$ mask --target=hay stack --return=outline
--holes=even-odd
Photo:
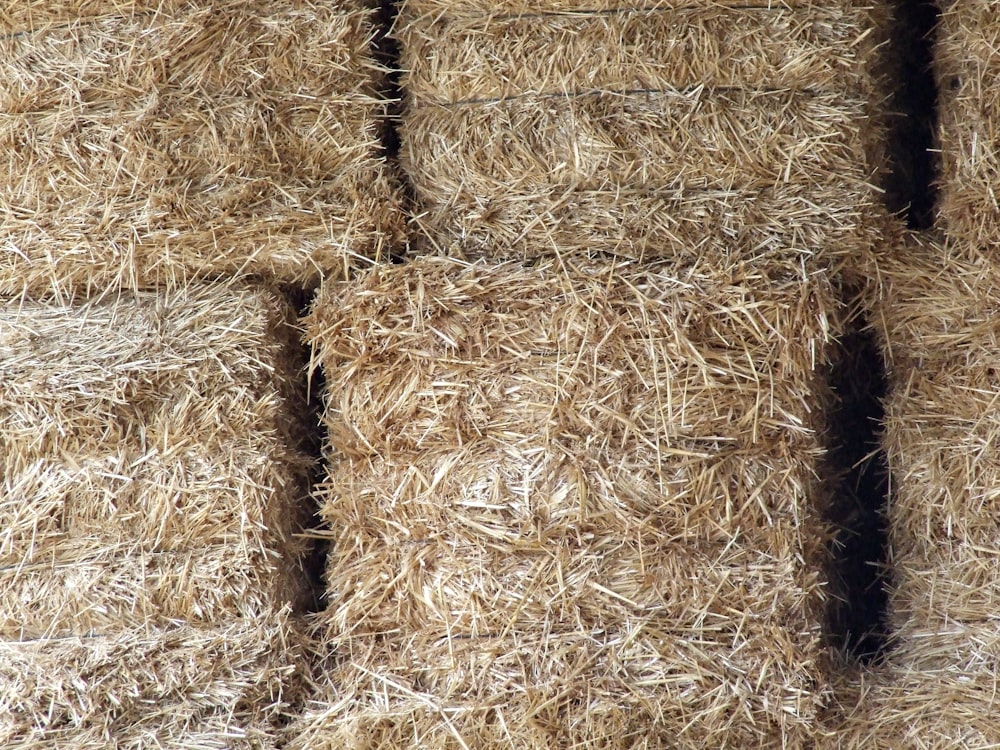
[[[329,476],[319,495],[332,538],[326,581],[329,605],[317,622],[317,636],[330,663],[314,709],[290,731],[289,748],[460,748],[807,747],[818,708],[823,702],[817,561],[824,543],[815,525],[814,468],[817,460],[814,367],[821,359],[829,333],[830,290],[821,277],[774,282],[751,264],[635,264],[603,260],[496,264],[424,257],[405,265],[376,268],[351,283],[327,288],[308,317],[308,330],[325,373]]]
[[[940,213],[943,227],[955,243],[980,248],[1000,242],[1000,204],[995,187],[1000,177],[1000,90],[996,83],[1000,74],[1000,6],[985,0],[949,0],[941,3],[941,14],[936,43],[935,62],[939,93],[941,168]]]
[[[890,617],[896,643],[884,664],[871,672],[861,693],[849,697],[846,747],[918,748],[982,748],[1000,746],[1000,725],[996,723],[997,675],[1000,670],[1000,570],[997,565],[997,508],[1000,479],[1000,406],[996,400],[1000,354],[1000,267],[990,255],[915,241],[882,259],[880,298],[872,316],[884,346],[891,377],[884,439],[894,486],[889,511],[893,590],[890,597]]]
[[[359,1],[245,0],[80,0],[55,3],[40,0],[5,4],[0,20],[0,292],[139,287],[184,281],[197,276],[248,274],[306,283],[324,274],[340,275],[349,256],[378,254],[398,233],[397,203],[379,151],[379,123],[385,104],[375,97],[379,74],[368,50],[373,29],[367,4]]]
[[[290,309],[273,294],[248,289],[193,286],[183,291],[64,306],[17,301],[0,304],[0,745],[7,748],[263,747],[271,730],[267,722],[281,706],[281,685],[294,665],[294,649],[287,647],[288,607],[303,601],[302,543],[291,535],[302,526],[309,462],[301,448],[302,396],[294,386],[295,369],[289,353]]]
[[[820,3],[653,3],[406,0],[395,30],[402,48],[406,105],[402,125],[402,159],[422,212],[418,222],[438,249],[454,246],[469,255],[518,257],[606,248],[631,257],[726,256],[731,253],[797,264],[821,253],[857,254],[877,233],[870,220],[878,211],[866,163],[874,126],[866,121],[874,89],[865,65],[874,43],[869,9],[854,0]]]

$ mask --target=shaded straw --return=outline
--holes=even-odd
[[[151,747],[231,747],[223,732],[264,736],[273,731],[264,720],[280,708],[280,683],[296,663],[294,649],[284,649],[289,606],[300,606],[308,597],[302,569],[303,542],[292,535],[303,527],[310,460],[304,449],[304,405],[293,348],[293,310],[276,294],[261,290],[193,285],[188,289],[63,305],[16,300],[0,303],[0,744],[4,747],[99,747]]]
[[[940,215],[942,225],[954,243],[979,248],[1000,242],[1000,206],[995,187],[1000,177],[1000,91],[995,84],[1000,74],[1000,8],[994,3],[977,0],[949,0],[940,3],[941,15],[936,35],[935,70],[938,79],[941,163]]]
[[[845,691],[844,746],[899,748],[985,748],[1000,745],[1000,728],[996,723],[996,676],[1000,667],[1000,575],[997,568],[996,508],[1000,483],[997,451],[1000,417],[996,394],[1000,348],[1000,267],[988,254],[913,238],[879,258],[879,283],[873,286],[873,323],[883,345],[890,376],[884,439],[893,485],[888,514],[891,554],[890,620],[894,642],[885,663],[864,676],[868,682],[861,691]]]
[[[3,293],[83,290],[94,294],[107,287],[179,284],[198,276],[254,274],[304,284],[325,275],[341,276],[352,255],[378,255],[399,233],[398,201],[379,150],[379,119],[385,111],[376,90],[381,73],[370,55],[371,11],[359,2],[243,1],[17,3],[0,13],[0,287]]]
[[[879,213],[868,164],[875,125],[867,119],[877,93],[866,66],[876,42],[870,10],[848,2],[804,7],[648,4],[637,7],[603,4],[544,3],[530,11],[516,3],[483,2],[448,5],[420,0],[403,4],[396,30],[402,48],[406,105],[401,126],[403,162],[422,212],[417,221],[437,249],[455,248],[466,254],[504,257],[590,251],[597,246],[632,257],[682,257],[741,253],[796,264],[821,255],[823,266],[864,250],[879,233],[872,219]]]
[[[833,326],[831,291],[822,276],[773,282],[764,271],[741,262],[637,265],[603,260],[487,265],[425,256],[405,265],[373,269],[350,283],[328,286],[308,317],[308,333],[326,377],[329,477],[318,493],[332,539],[326,579],[329,606],[314,622],[318,650],[330,660],[311,711],[289,731],[289,748],[805,747],[814,738],[816,711],[823,704],[818,558],[824,544],[816,518],[814,376]]]

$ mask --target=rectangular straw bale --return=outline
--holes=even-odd
[[[4,217],[0,241],[0,292],[14,293],[179,283],[198,276],[251,274],[306,284],[324,274],[340,275],[352,255],[376,255],[399,234],[398,201],[379,149],[379,128],[385,105],[376,92],[381,73],[371,55],[372,11],[364,2],[205,0],[123,3],[122,2],[17,3],[0,13],[0,205]]]
[[[143,750],[156,747],[165,750],[268,750],[274,746],[270,728],[282,703],[282,690],[289,673],[288,655],[293,645],[286,638],[287,614],[273,613],[256,621],[238,621],[212,628],[181,625],[130,628],[107,634],[21,641],[0,638],[0,741],[8,750]]]
[[[329,606],[316,620],[316,638],[331,661],[315,707],[289,731],[289,748],[447,748],[808,747],[823,701],[819,616],[823,608],[817,562],[823,542],[816,516],[815,370],[837,325],[829,286],[821,275],[770,282],[761,269],[735,261],[724,268],[698,259],[686,265],[602,260],[495,264],[423,256],[405,265],[375,268],[352,282],[329,286],[314,304],[306,327],[325,375],[329,474],[318,495],[332,538],[326,581]]]
[[[871,671],[865,689],[851,696],[845,730],[861,743],[842,746],[898,748],[983,748],[1000,746],[1000,726],[996,724],[997,676],[1000,669],[1000,575],[996,518],[1000,504],[1000,446],[1000,406],[997,402],[1000,350],[1000,266],[986,254],[925,241],[909,243],[879,260],[879,297],[873,316],[890,370],[884,439],[892,480],[888,517],[892,567],[889,616],[894,642],[884,664]]]
[[[867,62],[874,44],[869,10],[852,2],[802,7],[658,4],[654,6],[575,9],[564,3],[545,3],[526,13],[497,2],[461,3],[453,7],[419,1],[403,3],[396,31],[402,50],[406,107],[401,125],[403,165],[414,187],[423,226],[433,245],[458,247],[470,255],[512,256],[588,250],[598,243],[624,255],[654,257],[739,253],[779,257],[791,263],[861,251],[877,232],[871,218],[879,213],[867,163],[873,125],[866,120],[874,94]]]
[[[940,212],[943,227],[955,243],[982,247],[1000,242],[1000,205],[995,188],[1000,176],[1000,89],[996,84],[1000,74],[1000,5],[984,0],[949,0],[941,3],[941,14],[936,33],[935,62],[939,94],[939,128],[941,169]]]
[[[294,311],[277,293],[255,288],[194,285],[182,290],[119,296],[73,304],[20,300],[0,302],[0,747],[18,748],[268,747],[273,714],[281,707],[281,685],[298,661],[289,639],[288,609],[306,599],[301,541],[292,536],[305,524],[310,460],[302,445],[305,411],[292,343]]]
[[[107,604],[99,587],[85,597],[69,596],[77,606],[57,607],[58,598],[39,601],[38,623],[57,631],[79,632],[76,618],[95,608],[119,609],[129,619],[206,617],[219,609],[248,614],[298,597],[298,542],[290,537],[301,519],[295,511],[305,493],[308,458],[302,450],[302,395],[296,392],[294,366],[289,360],[290,308],[270,292],[197,286],[167,295],[142,294],[135,297],[68,305],[13,301],[0,304],[0,586],[4,599],[30,598],[35,579],[68,575],[108,581]],[[138,605],[178,587],[175,577],[198,586],[198,600],[163,595],[163,609]],[[123,577],[136,583],[127,601],[118,585]],[[228,573],[212,585],[204,579],[211,571]]]

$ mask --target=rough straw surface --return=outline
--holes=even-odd
[[[1000,4],[986,0],[945,0],[941,4],[941,17],[936,35],[935,65],[938,78],[940,123],[941,173],[940,211],[943,227],[955,243],[983,247],[1000,242],[1000,203],[996,189],[1000,174],[1000,90],[996,83],[1000,75]]]
[[[1000,746],[1000,725],[996,723],[997,675],[1000,670],[1000,581],[996,521],[1000,482],[998,383],[1000,379],[1000,265],[989,255],[916,240],[880,258],[873,321],[882,341],[891,379],[884,439],[894,486],[889,508],[892,579],[890,615],[895,642],[885,664],[866,674],[861,690],[849,694],[843,741],[845,747],[913,748],[983,748]]]
[[[378,72],[370,56],[371,13],[362,2],[198,0],[56,2],[19,0],[0,10],[0,292],[87,290],[180,283],[197,276],[252,274],[305,284],[324,274],[339,276],[352,255],[376,255],[398,234],[397,200],[378,149],[378,121],[386,103],[375,98]]]
[[[793,6],[784,4],[599,3],[443,2],[436,0],[406,0],[395,28],[403,53],[405,99],[401,157],[422,213],[417,221],[438,249],[456,248],[464,254],[514,257],[591,250],[595,244],[632,257],[722,256],[735,251],[792,263],[805,262],[817,252],[850,254],[871,242],[876,205],[867,159],[874,126],[866,119],[873,96],[872,77],[866,67],[875,37],[869,10],[852,1]]]
[[[608,260],[493,264],[424,257],[403,266],[377,267],[354,281],[327,287],[308,317],[308,332],[325,373],[329,475],[319,494],[332,539],[326,582],[329,607],[315,621],[319,649],[330,659],[311,711],[290,730],[290,748],[472,748],[807,747],[822,703],[818,558],[823,542],[815,521],[814,366],[821,360],[830,329],[830,291],[821,278],[772,280],[749,264],[636,265]]]
[[[302,602],[301,542],[291,536],[306,521],[298,510],[307,491],[308,457],[299,449],[303,406],[290,356],[290,309],[272,293],[247,289],[192,286],[188,290],[63,306],[17,301],[0,304],[0,745],[6,748],[168,747],[173,748],[260,747],[270,731],[265,719],[280,707],[281,682],[294,664],[294,649],[285,647],[289,605]]]

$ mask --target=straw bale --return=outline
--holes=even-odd
[[[980,748],[1000,746],[1000,729],[995,722],[1000,654],[1000,576],[997,565],[997,520],[1000,413],[996,397],[1000,343],[1000,266],[986,254],[927,241],[911,242],[884,255],[879,262],[878,298],[872,318],[883,345],[890,376],[883,441],[892,475],[893,490],[888,512],[892,570],[889,609],[894,644],[884,664],[867,674],[868,685],[849,696],[845,730],[865,740],[855,746],[897,748]]]
[[[286,648],[289,608],[306,602],[302,540],[294,536],[309,520],[305,502],[311,461],[304,448],[304,397],[296,383],[301,368],[292,348],[294,311],[277,293],[255,288],[194,285],[182,290],[121,296],[69,305],[20,299],[0,303],[0,745],[6,748],[174,747],[179,748],[266,747],[271,718],[281,705],[280,685],[298,662],[294,647]]]
[[[423,256],[405,265],[375,268],[350,283],[327,286],[307,320],[307,331],[325,375],[329,476],[318,492],[332,541],[326,576],[328,608],[316,618],[316,636],[330,661],[313,708],[289,732],[289,748],[628,747],[807,747],[823,700],[818,559],[823,543],[816,516],[814,375],[835,324],[831,289],[821,275],[773,281],[765,270],[735,261],[726,268],[695,259],[690,265],[570,259],[496,265]]]
[[[220,627],[198,628],[187,626],[141,627],[108,634],[22,641],[0,638],[0,743],[11,750],[91,750],[160,748],[174,750],[266,749],[274,747],[268,728],[282,702],[282,685],[288,675],[288,655],[293,643],[286,639],[287,615],[274,613],[257,621],[237,621]]]
[[[867,119],[875,91],[866,67],[874,34],[868,10],[850,3],[794,8],[703,6],[593,7],[586,11],[551,3],[529,12],[509,10],[506,3],[457,4],[406,2],[401,9],[396,31],[402,51],[406,105],[401,124],[401,161],[413,185],[420,213],[418,222],[439,249],[453,246],[470,255],[513,256],[589,250],[596,244],[630,256],[664,257],[737,253],[777,255],[787,263],[858,252],[879,234],[870,219],[879,214],[868,165],[872,125]]]
[[[936,36],[935,64],[939,91],[939,135],[941,154],[940,214],[943,227],[956,243],[980,247],[1000,241],[1000,207],[995,188],[1000,175],[1000,119],[996,114],[1000,109],[1000,89],[995,85],[1000,73],[1000,6],[983,0],[950,0],[941,4],[941,14]]]
[[[305,284],[324,274],[340,275],[351,255],[375,255],[399,234],[398,202],[380,151],[379,128],[385,105],[376,92],[381,74],[370,55],[371,11],[361,2],[206,0],[128,3],[97,1],[17,3],[0,12],[0,204],[4,217],[0,243],[0,292],[15,293],[180,283],[197,276],[250,274]]]

